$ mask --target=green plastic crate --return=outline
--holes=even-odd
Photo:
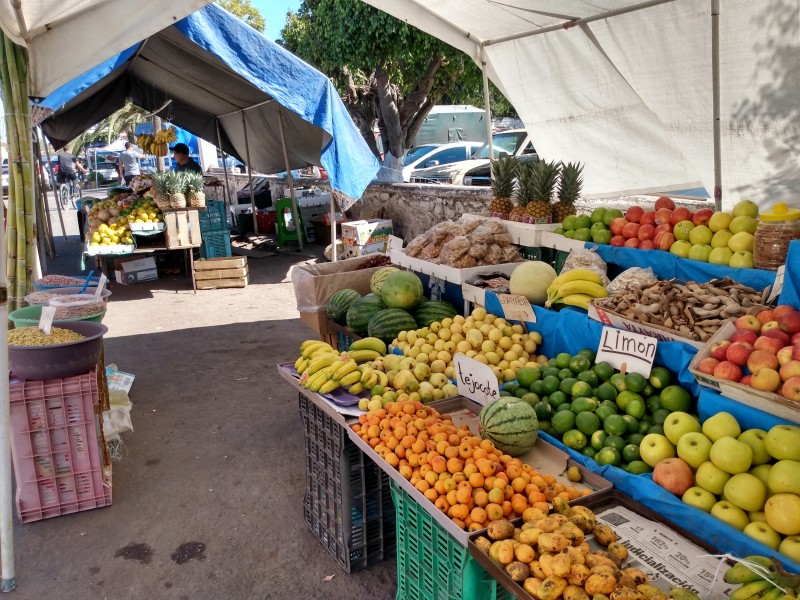
[[[200,256],[205,259],[212,258],[230,257],[232,254],[231,239],[230,232],[226,229],[222,230],[202,232],[202,242],[200,250]]]
[[[512,600],[513,595],[500,585],[469,553],[466,547],[462,546],[445,530],[441,527],[429,512],[406,493],[399,484],[392,480],[391,485],[392,498],[395,505],[396,522],[397,564],[398,590],[396,600]]]
[[[199,210],[199,219],[201,232],[206,232],[222,230],[228,227],[225,210],[225,205],[224,201],[218,200],[206,200],[206,210]]]
[[[542,261],[542,248],[536,247],[529,247],[521,246],[520,249],[520,253],[523,258],[527,260]]]

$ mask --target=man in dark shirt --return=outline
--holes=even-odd
[[[202,169],[200,165],[189,156],[189,149],[187,145],[182,143],[179,143],[171,148],[176,164],[175,171],[194,171],[202,174]]]
[[[86,173],[86,170],[65,147],[57,155],[58,167],[57,180],[59,184],[69,182],[71,187],[77,178],[77,172]]]

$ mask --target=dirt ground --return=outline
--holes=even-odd
[[[124,434],[124,455],[113,467],[113,506],[29,524],[15,524],[17,590],[8,596],[19,600],[126,599],[257,599],[310,598],[387,599],[396,597],[396,580],[394,559],[348,576],[307,529],[301,508],[305,487],[303,435],[296,392],[276,373],[276,364],[295,360],[298,344],[313,335],[298,318],[290,278],[291,269],[322,249],[313,247],[303,255],[291,250],[279,256],[249,260],[251,282],[245,289],[200,291],[193,295],[188,277],[171,276],[135,286],[114,285],[107,315],[106,360],[137,376],[131,393],[134,433]],[[49,272],[77,273],[78,256],[67,252],[75,245],[61,246],[61,256],[48,264]]]

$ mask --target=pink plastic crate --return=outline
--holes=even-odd
[[[98,432],[99,426],[95,406],[99,400],[95,369],[86,374],[64,379],[40,381],[12,379],[10,384],[11,422],[11,445],[17,489],[16,500],[18,517],[24,523],[111,505],[110,469],[105,478]]]

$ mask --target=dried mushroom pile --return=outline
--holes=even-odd
[[[745,315],[751,308],[765,306],[769,288],[760,292],[727,278],[703,284],[693,282],[683,283],[675,279],[663,281],[641,288],[633,288],[593,301],[594,306],[614,312],[626,318],[671,329],[686,337],[703,342],[707,341],[728,319]]]
[[[461,268],[517,262],[522,260],[519,249],[511,243],[504,224],[498,219],[485,219],[465,216],[455,222],[449,220],[438,224],[412,240],[405,251],[407,255],[438,264]]]

